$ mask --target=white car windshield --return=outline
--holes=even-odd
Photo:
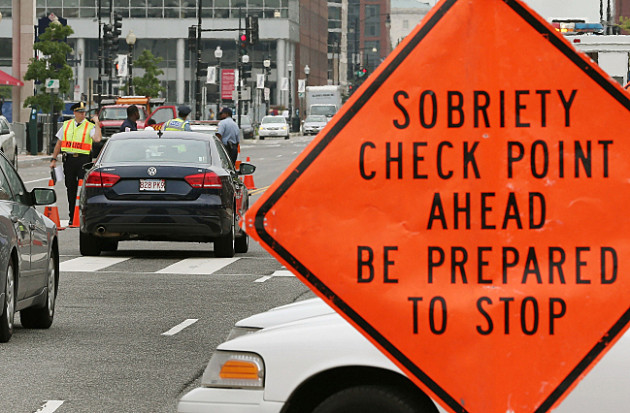
[[[327,122],[327,120],[326,116],[320,115],[311,115],[306,118],[305,122]]]

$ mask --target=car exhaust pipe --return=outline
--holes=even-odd
[[[104,226],[100,226],[98,227],[97,228],[97,233],[101,235],[105,234],[106,230]]]

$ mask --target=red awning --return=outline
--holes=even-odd
[[[23,86],[24,84],[23,82],[16,78],[8,74],[1,70],[0,71],[0,85],[6,85]]]

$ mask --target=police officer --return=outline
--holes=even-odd
[[[219,116],[220,121],[218,125],[218,130],[215,135],[220,139],[226,148],[229,156],[233,164],[235,164],[238,155],[239,137],[239,127],[233,119],[233,111],[229,108],[225,107],[220,111]]]
[[[178,107],[178,117],[165,122],[162,130],[167,131],[191,131],[190,123],[187,118],[191,111],[190,107],[184,105]]]
[[[53,151],[50,167],[55,168],[58,155],[62,152],[63,168],[69,206],[70,226],[72,223],[76,201],[78,182],[84,175],[83,165],[92,161],[90,154],[93,142],[101,142],[102,136],[98,116],[94,115],[91,123],[85,119],[85,102],[80,102],[75,104],[71,108],[74,113],[74,119],[66,120],[55,136],[59,139],[58,140]]]

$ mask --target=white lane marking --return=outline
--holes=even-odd
[[[43,181],[50,181],[50,178],[40,178],[42,179],[38,179],[29,181],[25,181],[24,184],[30,184]]]
[[[278,270],[268,276],[264,276],[255,280],[254,282],[264,282],[274,277],[293,277],[294,275],[291,271],[285,270]]]
[[[97,271],[130,259],[129,257],[81,257],[65,261],[60,263],[60,272],[92,272]]]
[[[193,274],[211,274],[231,264],[240,258],[188,258],[171,265],[156,272],[159,273]]]
[[[48,400],[45,404],[40,407],[35,413],[52,413],[56,411],[64,402],[63,400]]]
[[[197,319],[186,319],[185,321],[181,323],[167,331],[161,334],[164,336],[172,336],[178,333],[189,326],[197,322],[199,320]]]

